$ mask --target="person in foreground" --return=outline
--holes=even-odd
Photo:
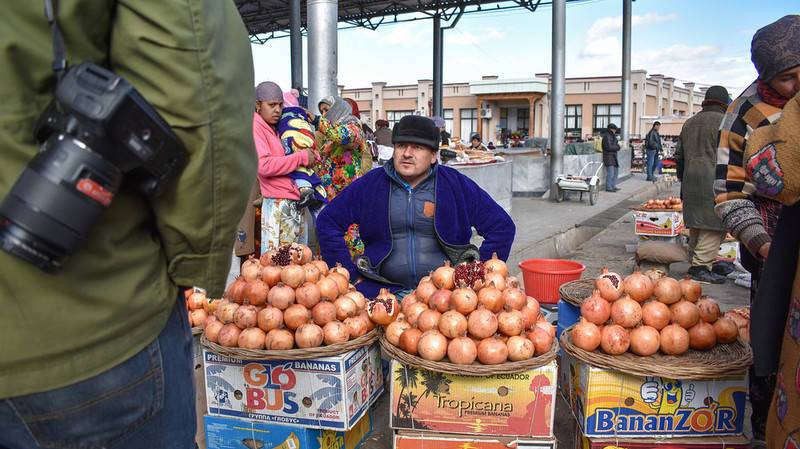
[[[607,127],[606,131],[602,136],[602,153],[603,163],[606,168],[606,191],[611,192],[615,192],[619,190],[616,186],[619,168],[618,157],[620,146],[617,140],[616,135],[619,129],[614,123],[610,123]]]
[[[431,119],[419,116],[406,116],[393,129],[394,156],[382,169],[371,171],[345,189],[320,214],[317,221],[317,230],[322,256],[330,264],[340,263],[349,270],[357,289],[368,296],[375,296],[381,288],[400,291],[414,288],[422,277],[445,262],[457,263],[474,259],[485,260],[491,258],[493,253],[504,260],[508,257],[515,233],[515,226],[511,218],[489,195],[470,179],[451,168],[437,164],[437,152],[441,135]],[[353,260],[343,239],[347,229],[354,223],[359,225],[364,247],[364,253]],[[470,243],[473,226],[484,239],[479,249]]]
[[[721,221],[714,212],[714,199],[713,182],[716,164],[716,153],[719,130],[728,101],[728,92],[723,86],[712,86],[706,92],[701,111],[686,121],[682,128],[675,155],[677,163],[677,175],[681,183],[681,196],[684,203],[683,212],[685,224],[690,230],[689,246],[691,259],[691,266],[687,272],[694,280],[718,284],[724,283],[726,278],[711,271],[726,233]]]
[[[65,448],[151,449],[156,448],[194,449],[196,425],[191,333],[182,289],[197,285],[207,289],[209,298],[221,296],[231,259],[235,229],[255,179],[256,159],[251,132],[253,65],[247,30],[232,2],[128,0],[113,1],[77,0],[62,2],[56,18],[62,29],[69,63],[88,61],[110,70],[133,85],[167,123],[186,149],[188,164],[155,200],[127,186],[120,189],[88,234],[86,241],[66,260],[59,274],[48,274],[0,250],[0,402],[0,447],[11,449]],[[41,2],[15,2],[6,6],[0,20],[0,98],[4,98],[0,113],[0,197],[5,198],[16,179],[40,148],[32,132],[37,118],[53,98],[57,79],[53,71],[53,40]]]

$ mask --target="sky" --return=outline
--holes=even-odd
[[[696,82],[699,86],[718,84],[726,86],[735,96],[757,77],[748,53],[752,36],[757,29],[787,14],[800,13],[800,0],[634,0],[633,5],[632,32],[632,68],[673,77],[679,81]],[[522,8],[498,12],[486,12],[464,15],[455,28],[445,31],[444,54],[444,83],[477,81],[484,75],[496,75],[502,78],[531,78],[536,73],[550,73],[551,48],[551,9],[541,6],[534,14]],[[411,22],[382,25],[375,31],[360,28],[340,30],[338,36],[338,82],[346,88],[370,87],[375,80],[390,84],[416,84],[418,79],[432,79],[432,20],[417,20]],[[588,0],[567,5],[566,30],[566,77],[619,75],[621,68],[622,0]],[[253,47],[256,82],[271,80],[288,89],[290,81],[289,38],[279,38]],[[308,55],[304,37],[304,58]]]

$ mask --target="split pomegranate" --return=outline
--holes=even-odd
[[[590,321],[584,318],[583,317],[580,322],[572,329],[570,336],[573,344],[586,351],[591,352],[595,350],[599,347],[601,340],[601,333],[597,325]]]
[[[508,276],[508,271],[507,264],[502,260],[497,258],[497,254],[493,252],[492,258],[484,262],[484,267],[486,272],[492,272],[497,273],[504,277]]]
[[[455,285],[455,271],[449,261],[445,261],[444,266],[437,268],[431,276],[431,280],[436,287],[440,289],[444,288],[450,290],[454,289]]]
[[[450,302],[452,309],[466,316],[476,309],[478,302],[478,297],[472,289],[468,288],[458,288],[451,293]]]
[[[724,344],[736,342],[739,334],[739,329],[736,323],[730,318],[723,317],[714,322],[713,325],[718,343]]]
[[[668,305],[672,305],[680,300],[682,296],[681,288],[678,281],[669,277],[664,277],[656,281],[654,291],[655,296],[659,301]]]
[[[285,310],[295,302],[295,290],[289,286],[282,283],[280,283],[268,291],[268,300],[269,304],[281,310]]]
[[[419,356],[427,360],[434,361],[439,361],[443,359],[447,353],[448,345],[448,339],[437,330],[433,329],[424,332],[421,336],[418,343],[418,350]]]
[[[617,324],[625,328],[632,328],[639,324],[642,319],[642,309],[639,303],[631,299],[626,294],[626,296],[614,302],[611,306],[611,319],[614,324]],[[603,323],[595,323],[599,325]]]
[[[477,347],[477,357],[480,362],[485,365],[494,365],[504,363],[508,360],[508,348],[505,342],[497,338],[484,338]]]
[[[601,325],[608,321],[611,316],[611,304],[601,296],[599,290],[594,290],[593,294],[582,303],[580,309],[580,315],[587,320],[597,325]]]
[[[306,323],[298,327],[295,333],[295,342],[299,348],[312,348],[321,346],[324,340],[324,332],[322,328],[313,323]]]
[[[520,361],[529,359],[534,356],[535,350],[533,343],[530,339],[516,335],[514,336],[510,336],[506,344],[508,352],[508,360],[513,361]]]
[[[604,352],[610,355],[620,355],[626,352],[630,345],[630,337],[627,330],[623,327],[617,324],[613,324],[604,326],[601,335],[601,347]]]
[[[367,312],[370,319],[375,323],[381,325],[387,325],[396,319],[400,310],[400,306],[395,295],[391,293],[386,289],[381,289],[378,295],[373,299],[367,301]],[[413,322],[409,320],[410,323],[415,324],[417,316]]]
[[[279,328],[283,325],[283,312],[278,308],[271,306],[267,306],[259,311],[257,314],[257,326],[266,332]]]
[[[456,265],[454,281],[456,287],[463,288],[461,287],[473,289],[476,292],[482,288],[485,272],[484,265],[478,261],[474,261],[472,262],[466,262]]]
[[[220,345],[228,347],[237,347],[239,335],[241,334],[242,330],[233,323],[228,323],[223,326],[219,331],[217,340]]]
[[[682,295],[684,299],[693,303],[698,301],[702,294],[702,288],[700,284],[692,279],[690,275],[686,275],[679,283],[681,290]]]
[[[477,356],[477,346],[471,338],[461,336],[463,337],[457,337],[450,341],[448,345],[447,356],[450,362],[463,365],[469,365],[473,363]]]
[[[695,326],[691,327],[688,331],[690,344],[690,348],[697,350],[708,350],[712,348],[716,345],[716,333],[713,325],[703,321],[699,321]]]
[[[349,331],[347,326],[343,323],[339,321],[331,321],[324,325],[323,330],[324,338],[323,340],[325,345],[329,345],[345,343],[349,340]]]
[[[679,325],[677,324],[670,324],[660,331],[660,348],[662,352],[668,355],[680,355],[685,353],[689,348],[690,340],[688,331]]]
[[[668,306],[656,300],[652,300],[645,303],[642,307],[642,320],[645,325],[652,327],[659,331],[669,324],[672,320],[672,314],[670,311]]]
[[[652,297],[654,292],[654,283],[649,277],[643,274],[637,269],[630,275],[625,278],[623,282],[623,286],[625,293],[629,295],[634,300],[640,303]]]
[[[694,304],[685,300],[682,300],[669,307],[673,318],[673,322],[678,324],[685,329],[688,329],[697,324],[700,319],[700,313],[698,307]]]
[[[489,310],[484,308],[479,308],[471,313],[468,318],[468,332],[473,336],[480,339],[488,338],[497,332],[498,322],[496,315]]]
[[[400,336],[399,343],[399,347],[404,351],[412,355],[418,355],[418,343],[422,334],[421,330],[414,328],[409,328],[403,332]]]
[[[696,304],[699,310],[700,314],[700,318],[704,321],[708,323],[714,323],[720,316],[720,309],[718,303],[712,299],[707,297],[702,297]]]
[[[438,289],[434,294],[429,297],[428,303],[429,307],[438,311],[442,314],[450,309],[450,301],[452,293],[451,290],[443,289]]]
[[[321,301],[313,307],[311,311],[314,323],[320,326],[324,326],[328,323],[336,320],[336,316],[337,310],[335,306],[332,302],[326,301]]]
[[[601,296],[608,301],[615,301],[620,298],[624,290],[623,280],[619,274],[609,271],[607,267],[603,267],[600,275],[596,279],[595,283],[596,287],[600,292]]]
[[[243,330],[238,337],[237,342],[238,347],[248,349],[263,349],[266,336],[266,333],[261,329],[257,327],[251,327]]]
[[[658,352],[660,345],[660,334],[658,330],[650,326],[644,325],[633,329],[630,333],[630,351],[640,356],[649,356]]]
[[[461,313],[452,310],[446,312],[439,317],[438,329],[445,337],[450,338],[465,336],[468,328],[468,321]]]

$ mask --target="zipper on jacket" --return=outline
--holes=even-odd
[[[408,280],[416,279],[415,241],[414,211],[413,198],[413,189],[407,190],[408,198],[408,210],[407,214],[409,229],[409,239],[408,252],[411,278]]]

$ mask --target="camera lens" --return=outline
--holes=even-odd
[[[89,149],[86,145],[72,137],[54,134],[45,143],[41,152],[29,163],[0,206],[0,246],[5,251],[28,262],[49,273],[58,272],[65,258],[80,246],[86,239],[91,228],[111,201],[121,182],[122,174],[116,167]]]

